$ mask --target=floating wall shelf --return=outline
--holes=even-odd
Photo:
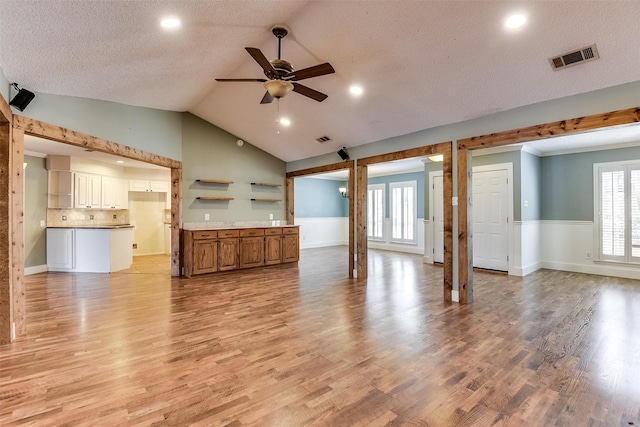
[[[283,185],[279,184],[268,183],[256,182],[251,182],[251,185],[259,186],[276,187],[280,187]]]
[[[282,200],[280,199],[275,199],[257,198],[252,198],[251,201],[264,202],[279,202]]]
[[[213,201],[227,201],[234,200],[234,198],[232,197],[215,197],[203,196],[199,196],[195,198],[198,200]]]
[[[223,180],[203,179],[196,179],[196,182],[204,183],[219,184],[223,184],[225,185],[232,184],[235,182],[231,181]]]

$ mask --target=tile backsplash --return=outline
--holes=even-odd
[[[47,227],[68,227],[87,226],[122,225],[130,223],[130,219],[129,210],[125,209],[75,209],[53,208],[47,208]]]

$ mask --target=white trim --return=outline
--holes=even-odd
[[[457,290],[452,290],[452,301],[455,302],[459,302],[459,291]]]
[[[418,226],[417,204],[417,180],[409,180],[411,181],[390,182],[388,187],[389,195],[389,218],[391,222],[390,233],[388,238],[389,242],[409,244],[417,244],[418,242],[417,230]],[[398,189],[404,190],[406,188],[411,188],[413,197],[412,203],[413,205],[413,212],[411,212],[413,224],[413,234],[410,239],[400,238],[394,238],[393,219],[394,221],[394,208],[393,203],[394,201],[393,190]],[[407,226],[403,225],[402,230],[404,231]],[[405,199],[404,195],[401,195],[401,200]],[[403,190],[400,194],[404,194]]]
[[[522,142],[518,144],[513,144],[502,146],[493,147],[480,149],[476,150],[471,150],[472,153],[472,157],[476,157],[480,156],[500,153],[516,151],[520,151],[524,149]]]
[[[640,269],[632,267],[632,264],[624,264],[628,267],[616,266],[610,264],[612,263],[606,263],[607,265],[601,263],[589,265],[568,263],[551,261],[542,261],[540,264],[540,268],[544,268],[556,270],[575,272],[590,274],[616,277],[640,280]]]
[[[41,265],[29,267],[25,267],[24,270],[24,276],[31,275],[45,272],[49,271],[47,269],[47,265],[45,264]]]
[[[628,142],[606,145],[568,149],[553,151],[540,152],[539,157],[544,157],[561,155],[587,152],[602,151],[625,148],[632,147],[637,147],[639,142],[634,141],[632,142]]]

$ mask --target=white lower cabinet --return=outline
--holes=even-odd
[[[56,229],[48,228],[46,234],[47,266],[50,271],[63,271],[75,269],[75,253],[74,249],[75,237],[74,239],[75,229]]]
[[[133,234],[133,228],[47,228],[47,267],[49,271],[84,272],[107,273],[130,268],[133,258],[132,248]]]

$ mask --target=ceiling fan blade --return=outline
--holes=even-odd
[[[277,74],[277,72],[269,61],[259,49],[250,47],[244,47],[247,51],[253,58],[263,69],[265,73],[270,79],[275,77]]]
[[[286,79],[294,81],[297,81],[314,77],[316,77],[328,74],[335,73],[334,68],[328,63],[322,64],[295,71],[286,76]]]
[[[319,102],[321,102],[329,96],[320,92],[298,83],[293,83],[294,86],[293,91],[313,99]]]
[[[216,81],[223,82],[265,82],[268,80],[264,79],[254,79],[234,78],[230,78],[226,79],[224,78],[222,79],[215,79]]]
[[[270,95],[268,91],[266,91],[260,103],[261,104],[267,104],[272,102],[274,98]]]

